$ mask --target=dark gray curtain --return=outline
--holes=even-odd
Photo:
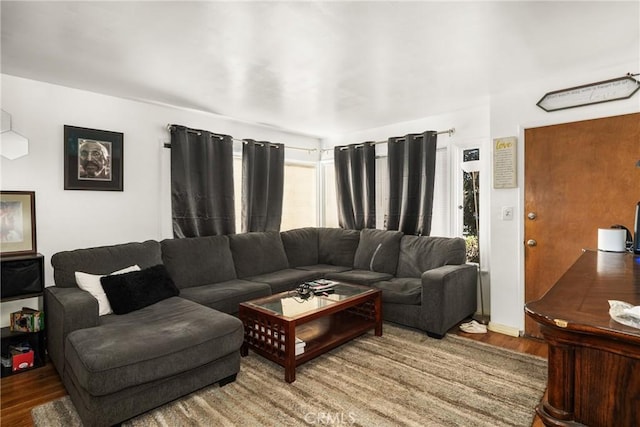
[[[428,131],[421,134],[410,134],[403,137],[388,138],[389,201],[387,223],[387,230],[399,230],[407,234],[429,236],[431,229],[434,187],[437,138],[437,133],[433,131]]]
[[[281,227],[283,195],[284,171],[284,145],[247,139],[243,141],[242,174],[242,232],[259,231],[279,231]]]
[[[183,126],[172,125],[171,130],[171,177],[173,233],[175,238],[231,234],[235,233],[234,188],[233,176],[232,137],[225,135],[216,135],[206,131],[189,129]]]
[[[375,228],[376,224],[375,197],[375,146],[371,143],[345,145],[334,147],[334,159],[339,226],[343,228],[360,230],[364,228]]]

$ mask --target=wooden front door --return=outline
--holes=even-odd
[[[525,302],[537,300],[551,287],[582,253],[582,249],[597,249],[597,230],[619,223],[633,231],[636,204],[640,201],[640,169],[635,166],[640,157],[640,112],[621,116],[526,129],[525,136]],[[540,337],[537,325],[526,316],[524,334]]]

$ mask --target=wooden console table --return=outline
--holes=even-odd
[[[537,408],[537,413],[546,425],[561,426],[637,426],[640,422],[640,330],[616,322],[610,318],[608,300],[618,300],[640,306],[640,255],[585,251],[577,261],[541,299],[526,304],[525,312],[538,323],[549,348],[548,357],[548,388],[546,398]]]

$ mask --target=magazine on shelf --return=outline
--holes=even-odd
[[[306,344],[307,343],[297,337],[296,336],[295,347],[295,355],[297,356],[304,353]]]

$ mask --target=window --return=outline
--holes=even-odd
[[[284,184],[283,207],[281,227],[281,231],[297,228],[317,225],[317,193],[316,188],[317,174],[315,164],[285,163],[284,178]],[[242,212],[242,157],[234,157],[234,175],[236,226],[236,233],[242,232],[241,224]]]
[[[439,148],[436,153],[436,172],[434,193],[433,214],[431,232],[431,236],[450,236],[450,211],[448,152],[447,148]],[[386,213],[388,208],[389,182],[386,156],[376,157],[376,229],[386,229]],[[323,225],[327,227],[338,227],[337,208],[335,190],[335,175],[333,163],[324,163],[322,166],[324,182],[324,220]]]
[[[284,185],[283,208],[281,230],[286,230],[317,225],[317,183],[317,170],[315,165],[306,164],[286,163],[284,174]]]
[[[432,218],[431,232],[431,236],[440,236],[447,237],[451,235],[450,230],[450,194],[448,158],[448,149],[443,147],[437,149],[436,156],[436,164]]]
[[[335,173],[334,165],[333,161],[328,163],[322,163],[323,179],[324,201],[323,205],[324,209],[323,214],[323,227],[339,227],[336,192]]]
[[[376,181],[375,186],[376,196],[376,229],[386,229],[386,224],[389,194],[389,182],[387,156],[382,157],[377,157],[375,162],[376,172]]]
[[[234,156],[233,163],[234,185],[234,199],[235,215],[236,233],[241,233],[242,231],[241,223],[242,209],[242,158]]]
[[[469,262],[479,262],[480,256],[480,250],[478,237],[479,231],[480,170],[479,166],[480,162],[480,150],[477,148],[462,150],[462,180],[463,202],[462,204],[463,216],[462,222],[463,228],[462,232],[467,244],[467,258]]]

